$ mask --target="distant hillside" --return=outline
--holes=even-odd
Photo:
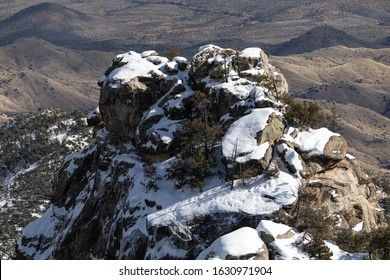
[[[101,72],[111,60],[110,53],[94,51],[76,51],[56,46],[42,40],[34,39],[21,39],[8,46],[0,47],[0,112],[19,112],[35,110],[39,108],[60,108],[64,110],[70,110],[79,109],[84,110],[95,106],[99,96],[97,81]]]
[[[28,7],[20,11],[6,19],[0,21],[0,45],[6,45],[11,43],[20,38],[39,38],[47,41],[53,44],[71,47],[78,49],[97,49],[107,43],[103,42],[99,44],[91,38],[91,30],[98,33],[99,22],[94,18],[83,13],[54,3],[41,3],[36,5]]]
[[[0,16],[3,20],[0,25],[0,37],[3,45],[11,42],[17,38],[34,36],[58,45],[68,46],[79,49],[97,49],[101,50],[128,49],[141,49],[150,48],[160,50],[174,43],[189,54],[197,50],[193,46],[210,42],[229,46],[238,44],[237,47],[280,44],[301,36],[313,28],[326,25],[345,33],[327,29],[325,33],[318,32],[317,47],[324,47],[342,43],[346,32],[352,38],[346,38],[346,46],[351,46],[349,41],[365,42],[364,46],[368,46],[367,42],[384,45],[389,34],[389,8],[383,0],[365,1],[351,0],[343,1],[301,0],[291,1],[283,0],[270,2],[263,0],[244,0],[237,2],[230,1],[228,6],[224,0],[208,1],[204,0],[196,1],[185,0],[177,1],[164,0],[142,1],[125,1],[121,0],[103,1],[87,1],[53,0],[50,4],[44,3],[40,0],[15,0],[0,3]],[[321,43],[319,39],[322,35],[339,36],[335,42],[329,38],[324,38],[327,44]],[[307,46],[303,46],[303,51],[307,50]]]
[[[281,55],[300,54],[310,52],[318,49],[341,45],[352,48],[359,47],[380,47],[373,43],[369,43],[355,38],[347,33],[330,26],[326,25],[322,25],[314,28],[299,36],[281,44],[270,47],[272,54],[277,55]]]
[[[390,49],[382,49],[350,48],[339,46],[315,50],[310,53],[271,57],[272,61],[284,74],[289,84],[289,92],[296,97],[315,100],[328,109],[335,109],[340,118],[339,125],[340,131],[347,139],[350,144],[350,152],[366,164],[365,168],[377,176],[390,178],[389,160],[390,156],[390,118]]]
[[[335,101],[339,103],[352,103],[370,109],[385,116],[390,117],[390,49],[349,48],[341,46],[320,49],[309,53],[284,56],[273,56],[272,59],[277,67],[281,69],[289,82],[289,89],[290,93],[303,98]]]

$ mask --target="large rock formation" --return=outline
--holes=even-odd
[[[98,126],[95,132],[95,140],[81,151],[66,157],[54,182],[52,205],[43,216],[26,227],[18,243],[18,258],[34,259],[265,259],[283,255],[279,239],[292,238],[301,234],[290,229],[277,236],[272,235],[269,224],[275,213],[282,208],[289,212],[302,191],[313,193],[314,205],[327,207],[326,213],[333,218],[335,227],[352,228],[360,224],[363,230],[370,231],[383,222],[383,215],[375,198],[376,187],[347,154],[347,143],[343,137],[326,129],[304,129],[289,127],[283,116],[284,105],[279,98],[288,92],[288,87],[283,75],[275,70],[262,50],[258,48],[250,48],[239,51],[208,45],[201,48],[190,62],[182,57],[176,57],[171,61],[153,51],[125,53],[117,56],[99,81],[101,88],[99,109],[88,115],[89,124]],[[208,169],[191,175],[200,178],[197,182],[199,189],[181,187],[173,176],[172,168],[177,168],[180,159],[191,167],[204,160]],[[185,142],[181,137],[188,123],[197,120],[204,125],[204,133],[194,130]],[[231,239],[253,240],[253,247],[247,244],[241,247]],[[184,158],[183,143],[192,148],[192,158]],[[223,133],[210,140],[213,129]],[[284,258],[306,258],[294,256],[297,250]],[[190,142],[199,138],[203,141]]]

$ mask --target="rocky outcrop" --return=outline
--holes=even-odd
[[[310,161],[320,160],[337,162],[345,158],[347,151],[348,146],[346,140],[340,135],[332,132],[326,128],[322,128],[318,129],[313,129],[301,131],[298,132],[294,140],[299,146],[299,150],[302,157]]]
[[[263,220],[257,225],[256,229],[259,234],[261,238],[265,243],[269,250],[269,259],[275,260],[276,259],[296,259],[294,260],[303,259],[310,259],[304,252],[298,252],[303,249],[296,245],[301,238],[302,238],[303,234],[297,232],[292,228],[284,224],[278,223],[268,220]]]
[[[247,177],[252,177],[263,172],[268,166],[271,160],[274,145],[278,139],[282,136],[284,129],[283,117],[276,111],[272,109],[263,109],[255,109],[249,114],[239,119],[230,126],[222,140],[222,153],[232,177],[240,178]]]
[[[93,127],[100,126],[102,124],[102,120],[100,112],[98,107],[88,113],[87,118],[87,122],[88,126]]]
[[[383,212],[378,208],[376,194],[378,190],[367,175],[363,173],[355,163],[344,159],[329,169],[323,171],[311,177],[306,188],[304,190],[305,193],[312,194],[316,198],[314,202],[317,208],[321,207],[334,218],[335,222],[339,227],[351,229],[360,224],[362,230],[370,231],[380,225],[385,223]]]
[[[151,51],[141,53],[131,52],[118,55],[98,82],[101,88],[99,108],[88,115],[88,124],[96,126],[93,142],[81,151],[66,157],[53,184],[52,206],[41,218],[27,226],[18,242],[18,257],[30,259],[280,259],[307,258],[295,246],[294,240],[302,234],[289,227],[274,223],[274,213],[282,209],[289,212],[300,194],[308,191],[314,199],[311,204],[327,208],[325,212],[334,218],[334,228],[353,228],[359,225],[367,232],[383,223],[383,215],[375,198],[375,186],[353,163],[346,160],[347,143],[343,137],[326,129],[305,129],[289,127],[283,115],[285,105],[278,98],[289,90],[285,79],[269,62],[265,53],[260,48],[248,48],[241,51],[206,45],[189,61],[181,56],[170,60]],[[179,180],[172,175],[182,165],[197,171],[191,174],[198,187],[186,188],[185,176]],[[204,131],[189,130],[187,124],[194,121],[204,125]],[[189,150],[192,157],[183,157]]]

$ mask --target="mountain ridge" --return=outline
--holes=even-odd
[[[25,19],[32,22],[45,18],[45,9],[57,12],[61,15],[70,14],[69,20],[73,18],[74,24],[65,17],[61,16],[64,20],[58,24],[65,27],[64,37],[62,41],[55,37],[55,31],[51,34],[38,34],[34,36],[56,43],[80,49],[97,48],[111,50],[115,47],[124,48],[143,49],[147,46],[163,46],[173,43],[186,50],[188,56],[194,51],[191,46],[205,42],[211,42],[216,39],[224,39],[228,45],[238,39],[244,42],[249,46],[259,43],[263,45],[278,45],[300,36],[306,32],[319,26],[329,26],[336,28],[368,46],[378,44],[385,44],[388,31],[386,14],[380,1],[368,4],[350,0],[346,3],[333,5],[319,1],[313,1],[308,5],[303,1],[296,1],[292,4],[288,1],[280,1],[271,5],[266,1],[251,1],[245,0],[238,5],[234,3],[223,5],[218,1],[214,3],[182,1],[176,3],[162,0],[145,3],[139,1],[128,3],[117,0],[112,5],[99,2],[92,6],[87,3],[77,3],[70,1],[53,1],[51,5],[45,4],[38,0],[27,3],[20,0],[13,5],[4,3],[4,12],[8,11],[7,7],[15,12],[8,12],[5,17],[9,20],[16,19],[12,14],[18,14],[17,18],[22,21]],[[20,33],[12,35],[5,27],[2,35],[3,39],[8,37],[7,43],[22,36],[29,36],[35,32],[34,28],[23,31],[28,25],[23,23]],[[38,12],[39,16],[27,19],[32,12]],[[43,21],[43,26],[50,25],[50,21]],[[164,17],[160,11],[164,11]],[[38,25],[37,34],[40,29]],[[202,13],[202,17],[197,16]],[[88,18],[88,22],[83,21]],[[276,27],[279,31],[275,32]]]
[[[264,51],[256,47],[240,50],[226,49],[210,44],[200,48],[191,61],[179,56],[169,59],[149,50],[139,53],[131,51],[117,55],[99,80],[101,91],[98,109],[88,115],[88,122],[96,126],[93,141],[81,151],[68,155],[61,166],[54,182],[51,207],[40,218],[27,226],[18,242],[17,258],[38,259],[304,259],[322,258],[309,248],[319,243],[329,258],[332,254],[325,241],[339,229],[369,232],[385,224],[383,211],[378,211],[378,188],[360,168],[355,158],[347,153],[348,144],[342,136],[324,127],[311,128],[303,120],[320,118],[313,107],[300,107],[295,103],[283,103],[283,97],[287,98],[288,86],[284,76],[271,65]],[[241,253],[220,253],[211,241],[228,238],[232,236],[243,239],[258,236],[254,245]],[[297,248],[295,253],[286,255],[284,249],[275,247],[264,234],[270,234],[268,226],[285,223],[283,231],[292,231],[286,239]],[[306,115],[300,124],[295,117],[289,117],[289,105]],[[307,235],[298,228],[304,228],[311,237],[307,246],[296,241]],[[314,225],[315,221],[320,221],[320,230]]]
[[[299,54],[306,53],[323,48],[326,48],[334,46],[341,45],[350,48],[362,47],[371,48],[379,48],[383,47],[383,46],[368,42],[363,41],[355,38],[347,33],[328,25],[321,25],[311,29],[298,37],[292,39],[286,42],[276,45],[270,47],[270,50],[273,55],[283,56],[284,55]]]
[[[9,115],[22,111],[34,111],[40,108],[60,107],[66,110],[77,108],[84,110],[93,107],[99,97],[93,93],[96,89],[96,79],[113,58],[111,53],[75,52],[74,49],[101,49],[106,51],[115,49],[116,53],[129,49],[139,52],[145,49],[155,49],[160,53],[170,45],[177,45],[184,56],[192,55],[195,48],[209,42],[226,47],[241,47],[256,46],[265,47],[273,54],[272,46],[284,46],[293,41],[311,53],[304,53],[298,48],[291,47],[296,54],[285,56],[270,56],[289,82],[290,92],[308,102],[312,99],[325,108],[323,111],[340,115],[338,132],[346,137],[349,143],[348,151],[364,162],[360,164],[373,178],[390,178],[389,165],[389,137],[386,133],[388,126],[388,84],[387,77],[389,62],[389,8],[384,1],[369,1],[350,0],[339,2],[310,1],[278,1],[271,4],[267,1],[251,1],[245,0],[227,5],[222,1],[168,1],[164,0],[146,1],[130,1],[114,0],[109,2],[99,1],[54,1],[51,7],[65,15],[68,7],[73,11],[69,19],[73,17],[81,24],[64,26],[71,31],[63,41],[53,40],[48,37],[43,37],[58,45],[46,48],[30,39],[19,41],[20,37],[28,36],[34,32],[14,33],[16,41],[10,40],[14,45],[0,46],[0,113],[6,112],[8,116],[0,115],[0,120],[9,120]],[[18,0],[14,1],[3,1],[0,5],[0,19],[7,20],[27,8],[30,13],[36,3],[44,16],[44,10],[50,10],[50,6],[40,5],[41,0]],[[311,29],[314,46],[309,47],[299,42]],[[343,44],[360,44],[357,49],[332,46],[325,49],[320,46],[336,45],[344,40],[343,36],[347,38]],[[42,23],[49,28],[54,25],[54,40],[58,23],[55,18]],[[319,34],[335,35],[337,39],[318,40]],[[361,50],[362,46],[377,48],[378,44],[388,49]],[[90,20],[87,24],[81,20],[85,15]],[[328,26],[326,30],[317,32],[321,26]],[[27,14],[17,20],[22,23],[22,18],[29,19]],[[50,57],[41,56],[46,50]],[[389,181],[383,181],[382,186],[387,186]],[[20,26],[26,31],[26,26]],[[103,161],[102,166],[108,165]],[[29,56],[33,58],[30,63]]]
[[[112,43],[108,40],[95,40],[92,35],[91,30],[98,34],[99,28],[103,25],[97,19],[79,11],[51,2],[46,2],[28,7],[5,19],[0,22],[0,46],[8,45],[20,38],[38,38],[49,42],[58,46],[66,46],[75,49],[87,50],[90,49],[100,49],[109,48]]]

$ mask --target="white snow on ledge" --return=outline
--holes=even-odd
[[[241,57],[252,58],[259,58],[261,57],[262,49],[255,47],[250,47],[252,48],[247,48],[240,52],[239,56]]]
[[[307,254],[305,253],[295,244],[297,240],[301,239],[304,233],[299,233],[292,228],[286,225],[268,220],[262,220],[259,224],[256,229],[260,234],[262,233],[273,237],[274,241],[271,242],[271,246],[276,253],[275,259],[280,260],[308,260],[309,258]],[[290,236],[282,236],[289,232],[290,232]]]
[[[358,232],[362,230],[363,228],[363,221],[355,225],[352,229],[354,232]]]
[[[351,161],[356,159],[357,158],[352,155],[347,153],[346,156],[347,159]]]
[[[132,51],[130,52],[118,55],[117,54],[117,59],[121,59],[121,63],[127,63],[122,66],[114,69],[106,78],[106,82],[110,82],[110,87],[119,87],[120,84],[130,81],[133,78],[138,76],[143,77],[151,77],[151,73],[157,73],[160,75],[164,75],[159,69],[168,62],[168,59],[164,57],[153,57],[153,63],[149,56],[143,57],[142,54]]]
[[[261,175],[252,179],[246,186],[242,186],[240,180],[235,181],[233,190],[225,184],[214,187],[198,195],[193,196],[178,202],[160,211],[148,215],[147,220],[149,227],[175,225],[185,227],[185,222],[193,220],[196,217],[200,217],[217,213],[238,213],[242,212],[253,215],[269,214],[279,209],[284,205],[289,205],[295,201],[297,196],[297,191],[299,187],[299,181],[290,174],[281,171],[278,178],[267,180]]]

